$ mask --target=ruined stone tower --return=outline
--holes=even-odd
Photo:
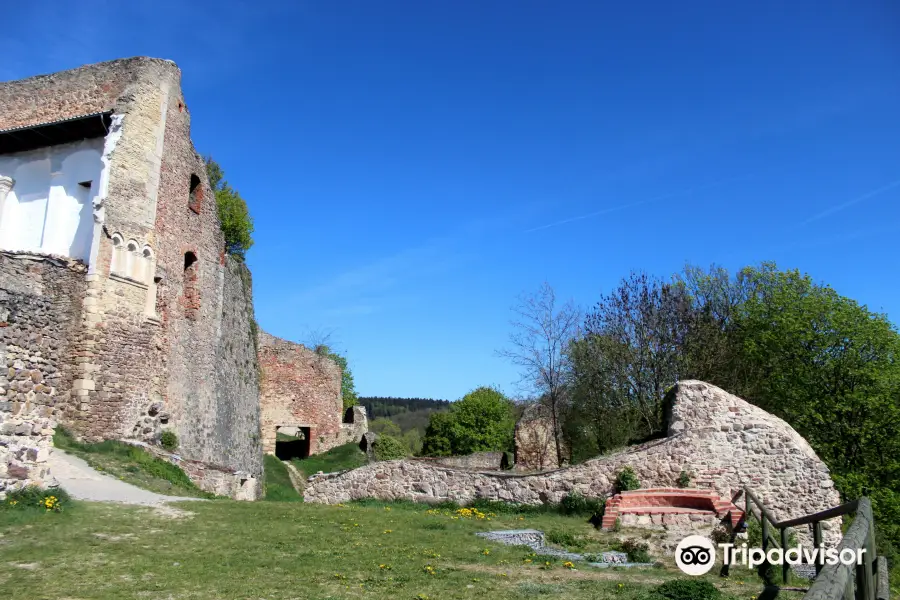
[[[201,486],[237,497],[256,498],[262,473],[258,364],[249,272],[243,264],[226,255],[215,202],[203,164],[190,139],[190,115],[180,87],[181,71],[170,61],[140,57],[85,66],[77,69],[0,84],[0,364],[0,491],[24,480],[40,482],[47,476],[43,463],[57,421],[87,439],[155,440],[165,428],[177,433],[179,455],[200,467],[191,473]]]

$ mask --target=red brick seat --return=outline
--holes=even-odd
[[[732,526],[736,526],[743,514],[730,500],[722,498],[713,490],[670,488],[652,488],[623,492],[613,496],[607,501],[601,528],[608,529],[614,527],[616,521],[622,514],[639,515],[670,515],[679,514],[690,515],[694,514],[715,516],[719,518],[729,517]]]

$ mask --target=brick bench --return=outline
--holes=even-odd
[[[602,523],[602,529],[612,529],[621,515],[665,515],[683,515],[714,516],[720,519],[729,518],[732,527],[736,526],[744,514],[730,500],[721,498],[714,490],[667,488],[651,488],[624,492],[614,495],[607,501]]]

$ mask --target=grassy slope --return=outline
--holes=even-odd
[[[302,497],[295,489],[292,484],[286,467],[279,459],[272,455],[264,455],[265,483],[264,501],[286,501],[297,502],[302,501]]]
[[[87,444],[77,442],[63,428],[57,428],[54,438],[54,446],[70,454],[80,457],[95,469],[147,490],[168,495],[210,498],[214,496],[197,488],[180,468],[166,461],[153,456],[139,447],[115,441]]]
[[[0,588],[9,600],[70,598],[108,600],[139,598],[199,599],[278,598],[286,599],[363,598],[392,600],[485,598],[504,600],[541,596],[586,600],[637,600],[645,590],[679,574],[673,567],[636,570],[567,570],[557,561],[548,570],[527,562],[524,550],[487,542],[473,535],[476,531],[519,528],[564,529],[591,539],[591,546],[603,546],[603,535],[580,519],[548,515],[525,516],[501,515],[489,521],[454,520],[448,516],[426,514],[426,507],[376,504],[337,507],[281,502],[223,502],[180,504],[194,515],[190,518],[172,519],[152,510],[101,504],[77,503],[63,514],[33,513],[24,523],[21,514],[14,520],[8,515],[16,511],[0,511]],[[760,592],[758,580],[748,575],[724,581],[710,575],[709,580],[741,599],[748,600]],[[430,564],[436,573],[425,571]]]
[[[355,468],[366,464],[367,460],[366,455],[358,448],[357,444],[349,443],[332,449],[324,453],[311,456],[305,459],[292,461],[298,470],[307,477],[321,471],[327,473]]]

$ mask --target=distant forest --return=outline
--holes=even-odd
[[[415,429],[423,433],[428,424],[431,414],[448,410],[450,405],[449,401],[424,398],[367,397],[360,397],[357,402],[365,407],[369,421],[379,418],[384,418],[388,419],[397,425],[403,433]]]

